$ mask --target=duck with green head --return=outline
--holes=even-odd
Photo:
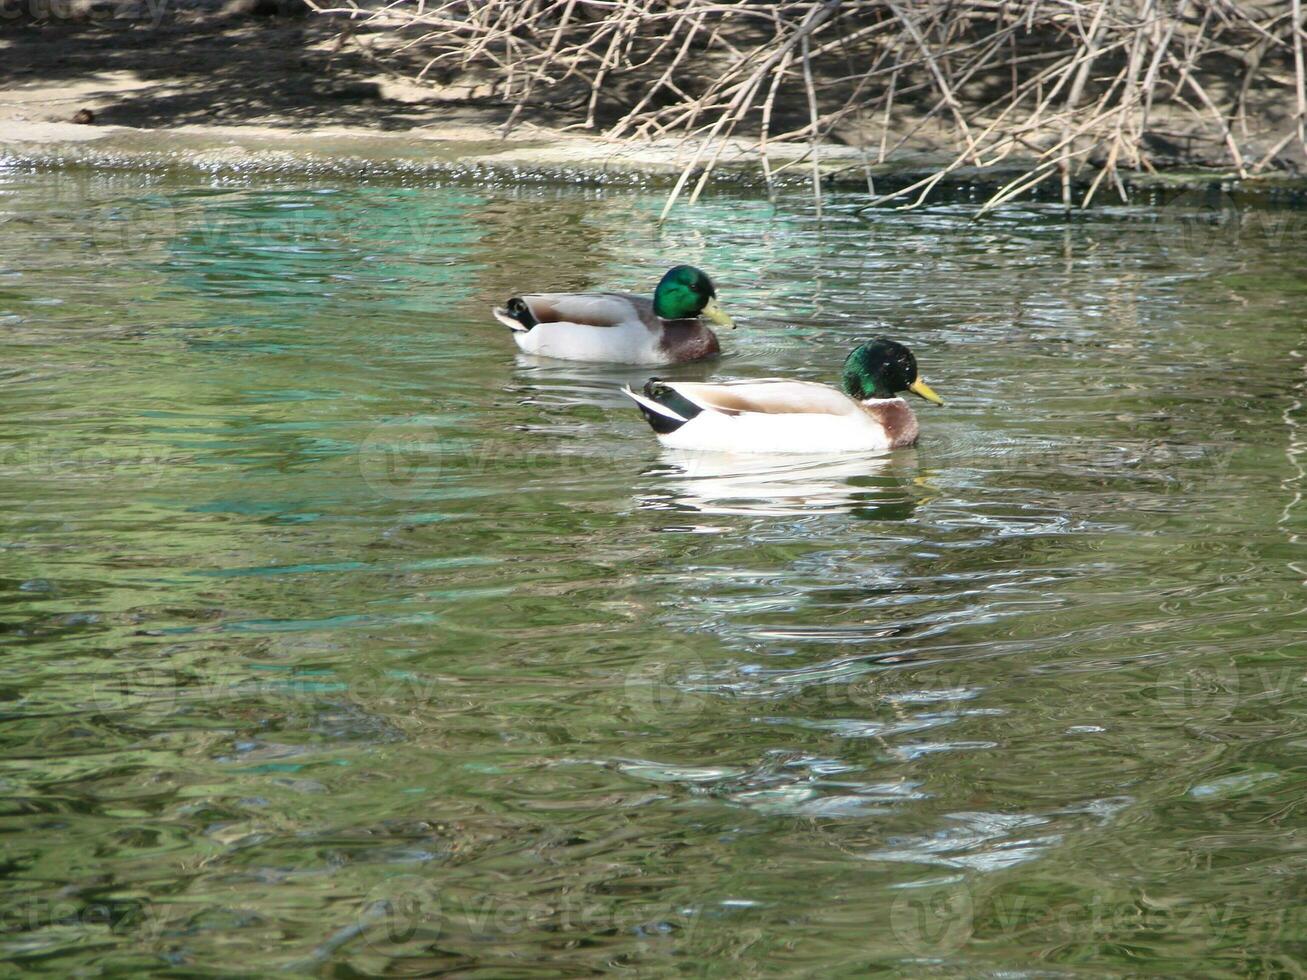
[[[772,379],[705,384],[650,380],[640,393],[623,389],[637,404],[663,445],[673,448],[745,453],[818,453],[885,450],[912,445],[920,433],[915,415],[900,393],[909,392],[940,406],[944,402],[919,375],[915,358],[908,347],[883,337],[858,346],[844,361],[841,389],[813,382]]]
[[[493,310],[495,317],[511,329],[517,345],[527,353],[561,359],[649,365],[689,362],[720,353],[719,343],[709,324],[733,328],[734,323],[717,302],[715,285],[703,271],[688,265],[679,265],[665,272],[651,299],[626,293],[537,293],[515,296]]]

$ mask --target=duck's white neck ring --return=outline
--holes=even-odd
[[[906,400],[901,397],[895,396],[890,398],[872,398],[864,399],[859,403],[865,406],[872,406],[883,405],[896,402],[906,404]]]

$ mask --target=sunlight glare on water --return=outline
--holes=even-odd
[[[659,191],[429,186],[10,171],[0,175],[0,489],[4,650],[2,959],[51,976],[149,970],[500,976],[535,967],[572,977],[602,970],[719,975],[989,974],[1272,974],[1302,963],[1304,628],[1304,287],[1300,214],[1189,206],[1103,208],[1074,221],[1028,206],[974,225],[962,204],[861,218],[837,198],[820,225],[799,200],[780,210],[739,191],[708,198],[658,229]],[[684,261],[709,270],[740,329],[723,337],[724,358],[657,371],[670,379],[782,376],[831,382],[856,341],[883,332],[910,344],[947,409],[917,403],[921,444],[879,457],[745,457],[663,451],[619,389],[650,370],[538,360],[519,354],[488,308],[519,290],[652,287],[665,267]]]

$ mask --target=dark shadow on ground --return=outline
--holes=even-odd
[[[340,24],[253,7],[274,15],[206,16],[187,11],[155,17],[150,7],[142,3],[130,17],[92,14],[86,21],[34,16],[11,0],[0,21],[0,85],[10,92],[29,86],[69,85],[67,105],[39,106],[41,118],[68,120],[88,101],[95,103],[95,122],[147,128],[268,122],[303,130],[324,125],[358,125],[392,131],[439,123],[498,123],[507,117],[508,109],[497,102],[445,101],[414,89],[413,101],[382,97],[383,69],[354,43],[338,44]],[[144,84],[128,88],[115,73],[129,73]]]

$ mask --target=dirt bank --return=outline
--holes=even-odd
[[[175,10],[164,0],[74,6],[49,0],[0,0],[0,69],[6,81],[0,103],[0,157],[11,162],[218,169],[443,172],[477,175],[488,170],[529,177],[622,181],[668,181],[694,159],[696,145],[678,138],[633,144],[579,130],[569,114],[538,106],[520,117],[509,138],[499,136],[511,109],[474,82],[428,86],[408,81],[413,66],[400,58],[378,58],[368,44],[340,38],[340,23],[314,16],[290,16],[273,0],[238,0],[223,7],[195,5]],[[900,115],[894,125],[915,133],[887,164],[868,167],[860,152],[849,146],[824,145],[821,167],[830,183],[864,184],[869,173],[881,180],[907,180],[952,158],[935,129]],[[721,175],[738,179],[757,178],[759,159],[751,142],[729,143],[717,167]],[[1219,145],[1195,140],[1178,142],[1169,162],[1179,167],[1211,166],[1224,175]],[[808,179],[802,143],[771,148],[784,179]],[[1016,155],[986,179],[997,181],[1029,162]],[[978,172],[968,167],[952,175],[955,180],[973,180]]]
[[[0,102],[0,155],[11,161],[114,165],[324,169],[435,170],[516,169],[547,175],[580,174],[618,179],[676,173],[692,155],[680,139],[635,145],[559,130],[564,121],[544,111],[526,120],[505,140],[498,134],[510,110],[467,90],[451,92],[414,84],[377,64],[356,45],[340,45],[337,27],[311,18],[210,13],[173,14],[156,21],[152,8],[141,5],[136,16],[38,22],[28,17],[0,21],[0,61],[6,82]],[[743,145],[726,156],[728,165],[752,166],[755,156]],[[832,162],[852,154],[831,153]]]

